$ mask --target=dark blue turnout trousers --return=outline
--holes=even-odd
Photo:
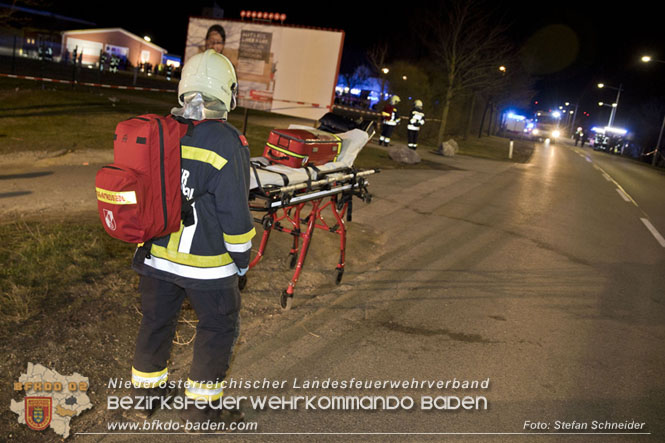
[[[207,384],[198,391],[209,395],[192,395],[214,399],[216,391],[206,392],[205,387],[216,386],[224,379],[229,366],[233,348],[239,332],[239,320],[240,298],[237,276],[226,278],[219,289],[207,290],[184,288],[174,283],[146,276],[141,276],[139,285],[143,316],[138,335],[133,363],[133,379],[149,382],[168,378],[167,366],[179,314],[185,295],[189,298],[198,318],[192,363],[189,374],[189,380],[199,385]]]

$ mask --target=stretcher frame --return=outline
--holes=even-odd
[[[345,265],[347,232],[345,221],[352,221],[353,198],[356,197],[368,203],[372,200],[368,188],[367,176],[380,172],[378,169],[360,170],[353,168],[342,168],[319,174],[316,181],[310,181],[293,185],[279,187],[255,188],[250,193],[250,211],[264,213],[263,217],[254,220],[261,223],[264,229],[257,254],[250,263],[249,268],[255,267],[264,256],[272,231],[276,230],[290,234],[293,238],[293,243],[289,253],[290,258],[290,267],[294,272],[288,286],[280,295],[280,306],[285,310],[291,309],[296,285],[303,269],[314,231],[318,229],[337,234],[339,238],[339,259],[335,269],[336,274],[335,283],[340,285],[344,273]],[[332,225],[324,219],[324,212],[331,214],[334,221]],[[246,277],[240,280],[240,286],[243,290],[247,281]]]

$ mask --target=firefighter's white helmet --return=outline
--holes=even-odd
[[[178,99],[180,104],[184,105],[184,96],[189,93],[199,92],[207,99],[219,100],[227,112],[234,109],[236,105],[237,83],[237,77],[233,65],[227,57],[214,51],[212,48],[204,52],[192,56],[184,65],[178,87]]]
[[[401,100],[399,96],[395,95],[394,94],[391,98],[390,102],[392,105],[396,105],[400,103]]]
[[[414,106],[417,108],[422,109],[423,107],[423,102],[421,100],[417,99],[414,102]]]

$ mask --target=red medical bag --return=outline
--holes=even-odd
[[[116,128],[114,143],[114,163],[103,167],[97,172],[95,184],[100,218],[107,233],[113,237],[131,243],[141,243],[177,231],[180,227],[182,211],[180,139],[185,135],[188,125],[177,121],[171,116],[161,116],[153,114],[147,114],[129,119],[119,123]]]
[[[263,157],[267,158],[271,163],[279,163],[294,168],[300,168],[309,165],[317,166],[336,161],[341,149],[342,142],[340,138],[334,134],[315,130],[291,129],[273,129],[270,134],[264,150]]]

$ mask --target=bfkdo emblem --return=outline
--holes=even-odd
[[[39,431],[47,429],[51,421],[52,415],[52,397],[25,397],[24,401],[25,407],[25,420],[28,427],[34,430]]]

